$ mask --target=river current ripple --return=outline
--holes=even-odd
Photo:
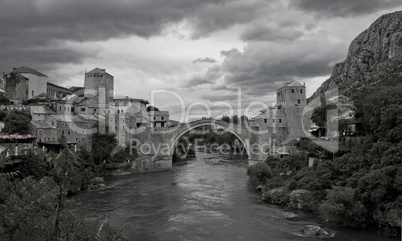
[[[308,224],[317,224],[335,234],[331,241],[375,241],[395,240],[377,234],[373,231],[367,231],[329,227],[319,222],[313,215],[303,212],[291,210],[285,210],[279,206],[268,204],[262,201],[260,196],[255,190],[255,186],[250,183],[246,174],[247,166],[247,155],[216,155],[198,152],[196,157],[174,165],[172,171],[140,174],[106,178],[106,188],[76,195],[71,198],[74,202],[68,207],[73,211],[82,215],[86,215],[102,222],[109,213],[108,223],[118,230],[123,229],[124,236],[131,240],[194,240],[248,240],[252,241],[265,240],[282,241],[313,240],[299,235],[296,230]]]

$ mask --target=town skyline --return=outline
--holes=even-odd
[[[2,72],[11,72],[13,67],[28,66],[48,75],[48,81],[65,87],[83,86],[85,72],[97,67],[102,68],[115,77],[116,95],[151,100],[151,90],[168,89],[180,94],[188,105],[197,101],[203,101],[212,107],[215,102],[225,101],[236,106],[239,88],[242,94],[242,110],[256,99],[268,104],[275,101],[275,91],[283,82],[295,80],[305,84],[308,98],[323,81],[329,77],[334,64],[344,60],[350,41],[381,15],[398,10],[402,4],[397,1],[356,1],[320,2],[312,0],[296,1],[220,1],[196,2],[178,1],[174,3],[154,1],[145,3],[141,1],[108,3],[102,1],[93,9],[90,3],[80,3],[79,9],[74,2],[43,1],[0,1],[1,20],[3,57],[1,61]],[[177,101],[168,96],[160,95],[154,104],[159,108],[170,111],[172,119],[177,119]],[[215,113],[224,113],[225,109],[217,109]]]

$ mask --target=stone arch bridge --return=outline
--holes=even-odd
[[[249,165],[252,165],[261,160],[265,160],[266,156],[265,151],[268,147],[267,142],[263,140],[258,132],[258,130],[251,127],[239,124],[237,125],[228,123],[220,120],[210,119],[204,119],[180,124],[179,126],[167,128],[155,128],[130,135],[130,148],[135,147],[141,156],[140,160],[144,161],[138,165],[148,165],[148,167],[142,167],[142,169],[150,169],[150,171],[172,169],[172,156],[176,146],[181,137],[193,129],[204,126],[219,126],[235,135],[244,146],[249,159]],[[261,143],[265,143],[265,145],[261,145]]]

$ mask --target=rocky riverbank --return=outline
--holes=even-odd
[[[282,205],[286,208],[307,211],[315,213],[317,212],[317,208],[321,202],[315,198],[312,192],[304,189],[288,190],[284,187],[275,188],[267,190],[265,186],[260,185],[256,188],[261,194],[263,200],[268,202],[272,204]],[[401,215],[402,215],[400,210],[393,209],[388,211],[384,211],[376,210],[373,215],[372,220],[376,226],[384,235],[391,236],[396,236],[400,235],[401,229]],[[310,233],[314,233],[313,230],[310,232],[308,227],[304,230],[300,230],[301,233]],[[320,231],[317,231],[317,236],[321,236],[318,234],[326,234]],[[315,231],[319,229],[314,228]]]

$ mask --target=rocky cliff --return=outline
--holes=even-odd
[[[355,38],[350,45],[347,57],[345,61],[335,65],[332,73],[329,79],[324,82],[308,100],[309,101],[317,97],[322,93],[333,88],[339,87],[339,95],[351,96],[353,92],[379,81],[389,73],[401,73],[402,69],[402,11],[396,12],[384,15],[375,21],[370,27]]]

